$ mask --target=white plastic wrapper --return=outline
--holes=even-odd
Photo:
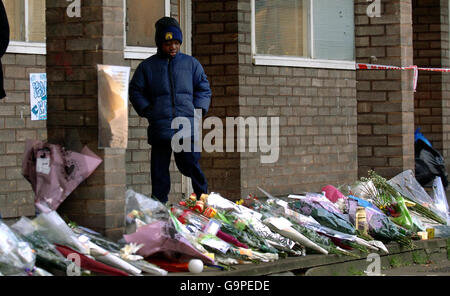
[[[160,268],[159,267],[144,260],[131,261],[127,260],[126,259],[127,262],[146,273],[159,276],[166,276],[168,273],[169,272],[165,270]]]
[[[352,195],[364,199],[369,199],[370,201],[370,196],[369,192],[377,192],[377,190],[375,186],[372,181],[368,181],[370,182],[363,182],[359,183],[355,186],[351,188]]]
[[[263,215],[246,207],[241,205],[238,205],[229,200],[224,198],[218,194],[216,193],[210,193],[207,200],[207,205],[219,210],[232,211],[240,215],[244,215],[248,218],[254,218],[258,220],[260,220],[262,216]]]
[[[424,205],[433,203],[432,199],[421,185],[417,181],[412,170],[407,170],[397,175],[388,181],[388,183],[404,196],[409,199],[420,204]]]
[[[319,246],[297,231],[291,227],[292,223],[286,219],[281,217],[277,218],[271,217],[262,221],[270,228],[284,236],[298,243],[303,246],[317,251],[323,254],[328,254],[328,251]]]
[[[449,223],[448,218],[448,205],[445,193],[440,177],[436,177],[433,182],[434,198],[430,197],[423,187],[416,180],[412,170],[406,170],[389,180],[388,183],[392,186],[399,192],[408,199],[429,209],[434,213]]]
[[[169,219],[168,209],[160,202],[152,198],[146,196],[142,194],[136,192],[129,188],[126,192],[126,221],[127,223],[126,228],[126,233],[134,233],[140,227],[158,220],[162,220],[165,221]],[[138,217],[133,216],[135,213]]]
[[[290,250],[295,246],[295,242],[290,239],[283,236],[278,233],[272,232],[268,226],[262,223],[262,221],[253,219],[255,220],[250,221],[252,229],[261,237],[266,238],[267,242],[276,247],[280,245],[285,249],[289,249]]]
[[[371,240],[373,241],[368,241],[369,244],[385,252],[385,253],[389,253],[388,249],[386,247],[383,243],[383,242],[375,240]]]
[[[276,199],[272,199],[274,200],[268,200],[267,202],[269,203],[274,202],[278,205],[284,208],[284,213],[289,216],[293,218],[301,225],[308,224],[306,223],[319,224],[320,226],[320,223],[316,221],[313,217],[309,216],[306,216],[290,209],[287,202],[282,200]]]
[[[54,211],[47,213],[42,213],[35,218],[32,222],[35,227],[40,231],[46,233],[46,237],[50,242],[65,245],[69,247],[73,247],[77,251],[83,254],[89,254],[89,246],[79,241],[78,237],[58,214],[56,211]]]
[[[25,275],[33,269],[35,263],[36,257],[28,243],[24,241],[17,237],[13,231],[5,224],[0,221],[0,272],[7,276],[10,275]]]
[[[442,181],[440,177],[436,177],[433,182],[434,202],[435,206],[439,212],[442,217],[447,221],[447,225],[450,225],[449,208],[446,195],[445,190],[443,186]]]
[[[119,257],[98,246],[90,241],[88,242],[90,249],[90,254],[97,260],[110,266],[115,267],[133,275],[140,275],[142,271]]]
[[[262,214],[240,205],[238,205],[229,200],[224,198],[218,194],[214,193],[210,193],[207,200],[207,205],[220,210],[231,211],[239,218],[244,220],[249,221],[252,228],[258,235],[266,239],[271,244],[276,247],[281,245],[283,249],[291,249],[295,246],[295,242],[277,233],[272,232],[269,227],[263,224],[261,220]]]

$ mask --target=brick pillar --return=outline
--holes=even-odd
[[[62,144],[72,150],[79,151],[85,144],[95,153],[102,158],[103,162],[92,175],[69,196],[58,211],[77,223],[101,232],[111,238],[116,239],[122,236],[124,224],[124,205],[126,178],[124,149],[98,149],[97,64],[121,65],[123,58],[123,1],[81,1],[81,17],[69,17],[65,10],[70,3],[64,0],[46,0],[47,57],[46,71],[48,75],[48,139],[50,143]]]
[[[442,124],[441,128],[442,134],[442,153],[445,160],[447,169],[450,167],[450,73],[443,73],[441,77],[441,96],[442,100],[441,105],[442,111]],[[450,57],[449,49],[450,51],[449,36],[449,6],[448,1],[442,0],[440,2],[440,20],[441,18],[440,26],[441,30],[440,31],[441,37],[440,41],[441,61],[441,66],[445,68],[450,68]]]
[[[441,13],[440,4],[441,0],[423,1],[413,0],[413,24],[414,40],[414,64],[420,67],[442,68],[441,49],[442,45],[441,40],[443,36],[441,36]],[[420,71],[417,89],[415,96],[415,127],[421,127],[421,131],[432,143],[436,149],[442,150],[442,78],[445,74],[434,72]]]
[[[412,71],[378,70],[357,70],[358,132],[358,159],[360,176],[366,175],[369,169],[373,169],[385,177],[390,177],[407,169],[414,169],[414,111],[412,81]],[[355,8],[356,62],[403,66],[413,65],[412,38],[412,13],[411,1],[389,0],[381,0],[381,17],[368,17],[367,8],[370,3],[365,0],[356,0]]]
[[[239,87],[238,44],[237,1],[225,1],[193,0],[193,55],[200,61],[204,68],[212,89],[212,97],[211,106],[208,116],[215,116],[222,119],[225,128],[225,117],[237,117],[239,113]],[[225,131],[224,134],[224,152],[202,153],[201,165],[209,184],[209,190],[217,192],[230,199],[239,199],[241,186],[240,153],[236,152],[226,152],[225,145]],[[207,133],[211,130],[204,130],[203,134]]]

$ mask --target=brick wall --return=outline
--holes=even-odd
[[[29,73],[45,73],[45,56],[39,55],[14,54],[8,53],[3,56],[2,60],[4,76],[4,82],[7,98],[0,101],[0,215],[4,218],[8,218],[20,216],[31,216],[35,214],[34,203],[34,194],[29,183],[24,178],[21,173],[22,165],[22,158],[25,146],[26,139],[34,139],[45,140],[47,136],[46,125],[46,121],[31,121],[30,110],[30,100]]]
[[[376,70],[358,70],[356,75],[357,83],[358,117],[358,159],[360,176],[366,175],[369,169],[374,169],[383,176],[388,177],[393,176],[407,169],[414,169],[414,111],[412,83],[412,71]],[[381,1],[381,17],[371,17],[367,15],[368,2],[364,0],[356,0],[355,5],[355,20],[356,58],[357,62],[402,66],[408,66],[413,64],[412,43],[412,26],[411,1],[385,0]]]
[[[414,64],[418,66],[440,68],[442,67],[441,50],[441,17],[440,0],[425,1],[419,0],[413,0],[413,31],[414,53]],[[445,74],[434,72],[420,71],[419,76],[417,91],[414,95],[414,100],[415,126],[421,128],[421,132],[431,141],[434,147],[440,151],[442,150],[442,77]]]
[[[356,139],[356,99],[355,72],[351,71],[282,67],[254,66],[251,60],[251,20],[250,1],[199,1],[195,2],[194,52],[205,67],[213,89],[213,100],[210,114],[221,118],[241,116],[245,118],[252,117],[270,117],[275,116],[280,118],[280,158],[275,164],[260,164],[260,152],[249,152],[248,141],[245,153],[202,153],[202,161],[211,189],[231,199],[241,198],[249,193],[260,194],[256,187],[260,186],[275,194],[284,194],[312,190],[317,191],[329,182],[338,185],[353,181],[357,178]]]
[[[203,65],[212,89],[212,101],[208,116],[216,116],[223,120],[227,117],[235,117],[239,115],[239,91],[238,52],[238,25],[237,21],[238,7],[238,1],[223,1],[193,0],[193,54]],[[241,185],[240,156],[238,152],[217,152],[209,153],[203,152],[200,163],[208,181],[210,191],[218,192],[231,199],[237,199],[241,197],[240,189]],[[210,131],[205,129],[204,133]]]
[[[441,86],[442,94],[442,151],[441,151],[446,162],[447,170],[450,166],[450,77],[449,73],[442,74],[442,88]],[[441,24],[441,61],[442,67],[450,68],[450,63],[449,52],[450,48],[449,43],[449,3],[445,0],[440,0]],[[450,197],[448,194],[448,200]]]
[[[250,193],[262,195],[255,187],[259,186],[274,194],[284,194],[307,191],[320,191],[323,186],[330,184],[337,186],[355,181],[357,177],[357,129],[356,88],[355,71],[327,69],[265,66],[256,66],[251,63],[251,13],[249,0],[240,0],[238,6],[239,38],[239,97],[240,115],[245,118],[250,116],[279,117],[280,127],[280,153],[279,160],[272,164],[260,164],[260,153],[241,153],[241,175],[242,197]]]

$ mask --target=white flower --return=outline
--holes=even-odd
[[[132,243],[125,245],[120,251],[120,257],[123,259],[125,259],[133,261],[142,260],[143,258],[144,257],[137,255],[133,255],[140,249],[144,246],[144,244],[140,244],[138,245],[134,243]]]

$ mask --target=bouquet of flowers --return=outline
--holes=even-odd
[[[322,225],[341,232],[352,235],[356,234],[355,228],[349,221],[345,219],[341,213],[334,211],[331,212],[323,207],[322,204],[317,202],[312,199],[305,197],[289,203],[289,207],[294,210],[302,214],[307,216],[311,216],[318,222]]]
[[[393,223],[384,213],[377,209],[367,201],[363,202],[359,202],[359,199],[350,196],[348,200],[348,209],[350,217],[354,220],[356,215],[356,210],[358,206],[362,206],[365,208],[367,217],[366,219],[369,227],[369,233],[375,238],[385,242],[395,241],[404,246],[408,247],[412,247],[412,242],[410,238],[408,238],[408,232],[402,228]]]
[[[180,222],[184,224],[188,223],[196,227],[199,231],[203,231],[208,224],[211,218],[206,217],[198,212],[192,210],[178,205],[174,205],[171,209],[172,214],[175,214]],[[221,239],[238,247],[249,248],[246,244],[241,243],[238,239],[231,234],[226,233],[219,229],[216,234],[217,237]],[[212,216],[215,217],[216,215]]]
[[[134,233],[141,226],[160,220],[167,220],[169,217],[168,210],[164,204],[154,198],[151,198],[144,195],[136,192],[129,188],[126,192],[126,233]]]
[[[66,223],[59,215],[56,211],[52,211],[48,213],[43,213],[39,214],[36,218],[32,220],[34,226],[41,234],[45,234],[45,236],[51,243],[55,244],[59,244],[72,247],[76,250],[83,254],[89,254],[89,246],[81,242],[78,237]]]
[[[246,231],[254,234],[262,240],[264,240],[273,247],[279,250],[297,255],[299,254],[293,249],[295,242],[277,233],[272,232],[268,226],[261,222],[262,214],[241,205],[236,204],[226,199],[215,193],[211,193],[207,200],[208,205],[220,210],[226,211],[229,214],[237,219],[244,222],[247,226]]]
[[[34,270],[36,257],[29,244],[17,236],[7,225],[0,221],[0,272],[5,275],[26,275],[24,274],[32,275],[32,271]]]
[[[328,236],[320,234],[309,226],[313,224],[322,227],[319,223],[312,218],[303,215],[288,208],[288,204],[286,201],[272,197],[264,203],[258,201],[254,202],[253,207],[258,210],[263,214],[263,217],[283,217],[291,223],[291,227],[299,233],[306,237],[316,245],[329,253],[355,257],[359,257],[336,246]],[[319,250],[309,249],[316,252],[323,253]]]
[[[40,233],[33,224],[32,221],[25,217],[22,217],[19,221],[12,225],[11,227],[15,232],[19,234],[22,239],[30,244],[36,255],[36,265],[42,267],[46,269],[54,269],[58,270],[62,272],[66,272],[67,268],[71,261],[68,260],[58,252],[54,245],[46,238],[45,233]]]
[[[362,190],[365,194],[366,198],[380,209],[387,215],[390,216],[392,221],[401,226],[410,230],[414,230],[414,225],[404,199],[400,193],[391,185],[389,184],[387,180],[379,175],[371,169],[368,174],[368,178],[362,177],[361,180],[360,186],[362,186]]]

